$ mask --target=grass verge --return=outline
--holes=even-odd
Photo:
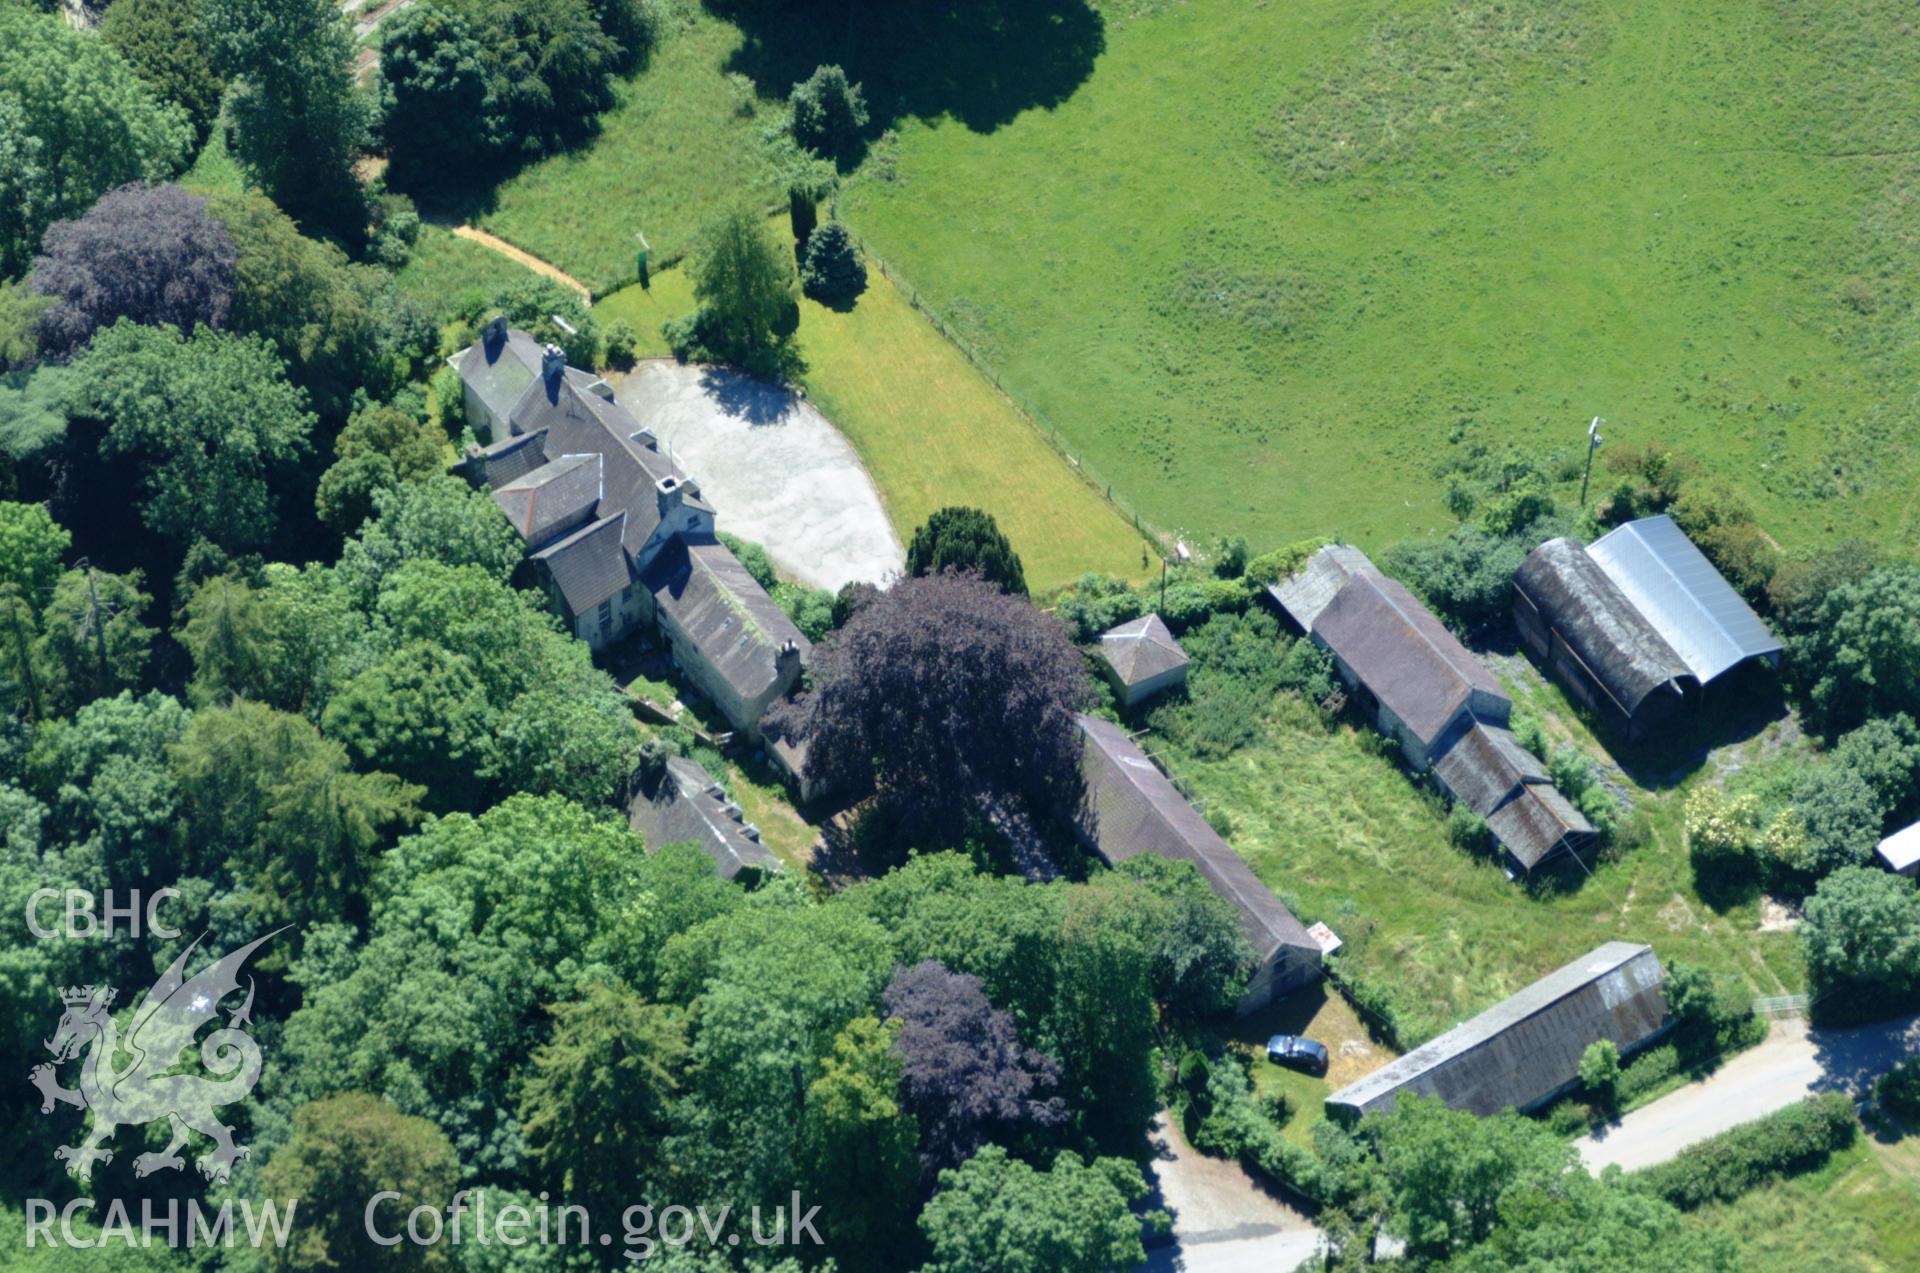
[[[1037,593],[1062,586],[1089,569],[1142,578],[1144,540],[1067,465],[964,358],[946,342],[881,274],[873,270],[868,289],[846,313],[803,300],[798,342],[808,366],[803,383],[825,415],[848,437],[872,476],[903,543],[935,509],[949,504],[974,505],[992,513],[1022,558],[1029,584]],[[682,271],[656,273],[648,290],[628,287],[597,303],[594,314],[604,323],[623,319],[634,327],[642,355],[666,353],[659,335],[660,322],[693,309],[690,286]]]

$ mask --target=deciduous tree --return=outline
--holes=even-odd
[[[1053,1093],[1059,1078],[1058,1061],[1022,1043],[1011,1015],[992,1006],[976,976],[953,973],[933,959],[896,973],[883,996],[888,1012],[900,1025],[893,1049],[901,1064],[900,1089],[904,1107],[920,1127],[921,1162],[929,1176],[964,1162],[989,1140],[1009,1139],[1031,1128],[1057,1126],[1065,1117],[1064,1104]]]
[[[0,7],[0,138],[0,274],[18,273],[39,246],[43,229],[56,218],[77,216],[109,189],[136,180],[161,181],[173,176],[186,155],[191,131],[182,112],[159,101],[108,43],[72,27],[61,17],[22,5]]]
[[[270,1266],[291,1271],[367,1267],[430,1269],[447,1265],[440,1247],[407,1242],[385,1248],[371,1242],[365,1218],[377,1193],[392,1192],[399,1196],[384,1203],[378,1213],[381,1232],[402,1231],[416,1206],[444,1212],[458,1183],[460,1163],[446,1136],[428,1119],[404,1115],[387,1102],[358,1091],[307,1103],[295,1111],[293,1135],[273,1156],[261,1175],[262,1194],[276,1200],[299,1199],[292,1239],[285,1247],[268,1246]]]
[[[149,326],[165,324],[189,332],[198,326],[224,327],[232,301],[236,249],[224,226],[209,213],[206,200],[174,184],[151,187],[131,185],[109,192],[77,220],[54,222],[45,234],[41,253],[34,262],[29,286],[52,301],[38,321],[40,351],[49,358],[65,359],[90,341],[97,330],[122,319]]]
[[[922,1273],[1022,1273],[1044,1269],[1054,1273],[1120,1273],[1145,1261],[1140,1222],[1128,1208],[1147,1193],[1138,1167],[1122,1158],[1099,1158],[1089,1163],[1071,1152],[1060,1154],[1045,1172],[1011,1157],[999,1146],[987,1146],[960,1168],[942,1172],[941,1185],[919,1220],[934,1254]]]
[[[854,616],[817,651],[812,669],[816,690],[792,724],[810,742],[809,773],[837,787],[856,790],[876,778],[924,826],[970,819],[982,798],[1025,796],[1044,809],[1078,794],[1080,745],[1073,714],[1088,700],[1088,681],[1083,662],[1058,622],[989,583],[947,574],[902,581]]]
[[[376,493],[423,481],[442,472],[441,449],[445,436],[407,412],[385,405],[369,407],[355,414],[335,439],[335,462],[322,474],[316,495],[316,511],[322,522],[341,535],[353,533],[373,512]]]
[[[304,393],[287,382],[284,365],[266,342],[201,327],[190,338],[169,327],[145,327],[123,320],[99,333],[86,353],[74,362],[78,410],[107,424],[100,447],[105,455],[131,454],[140,461],[145,494],[141,518],[150,528],[183,544],[201,537],[231,550],[265,543],[277,525],[275,482],[307,449],[314,422]]]
[[[201,23],[218,68],[234,87],[229,100],[236,157],[273,200],[310,227],[356,246],[365,233],[365,202],[351,167],[370,135],[372,104],[353,82],[354,41],[344,16],[332,0],[202,0]]]

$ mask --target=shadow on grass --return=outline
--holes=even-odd
[[[837,64],[862,88],[870,113],[869,136],[876,136],[901,119],[951,116],[975,132],[991,132],[1029,109],[1058,107],[1088,78],[1105,41],[1104,20],[1083,0],[931,0],[907,4],[873,4],[858,0],[711,0],[710,10],[741,28],[746,38],[725,69],[747,75],[765,96],[783,99],[820,65]]]

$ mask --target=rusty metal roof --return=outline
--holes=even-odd
[[[1604,944],[1551,973],[1497,1005],[1334,1094],[1327,1100],[1329,1110],[1361,1115],[1390,1111],[1401,1092],[1437,1097],[1449,1106],[1486,1116],[1510,1106],[1525,1111],[1539,1106],[1575,1080],[1582,1052],[1592,1043],[1607,1038],[1625,1054],[1663,1030],[1667,1015],[1661,964],[1649,945],[1618,941]]]

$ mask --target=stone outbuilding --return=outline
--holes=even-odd
[[[1132,707],[1185,682],[1190,660],[1163,620],[1155,613],[1123,623],[1102,634],[1100,638],[1100,656],[1107,674],[1124,706]]]

